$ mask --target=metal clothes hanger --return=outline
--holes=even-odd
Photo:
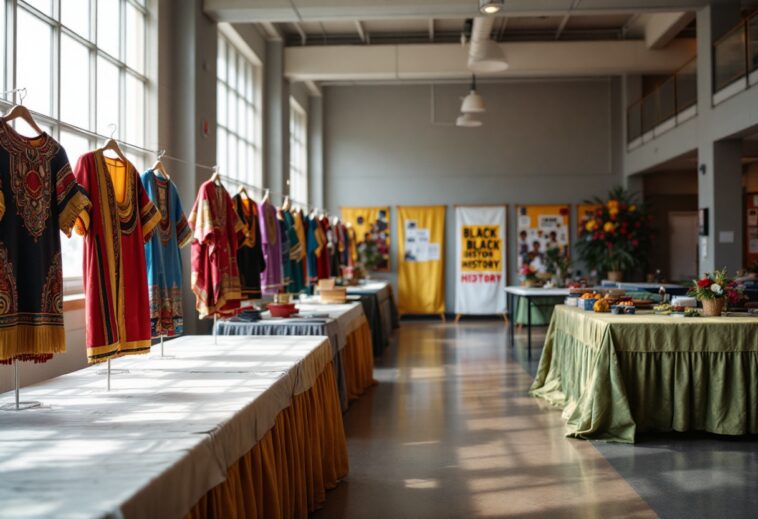
[[[114,138],[116,132],[118,128],[116,124],[111,124],[108,126],[112,128],[110,137],[100,149],[101,152],[110,151],[116,154],[118,158],[122,160],[125,164],[128,163],[128,160],[122,151],[118,143]]]
[[[270,193],[270,191],[267,187],[264,191],[264,195],[262,199],[262,203],[264,203],[268,202]]]
[[[220,174],[218,165],[214,165],[213,168],[213,173],[210,178],[210,181],[215,183],[216,185],[223,186]]]
[[[156,162],[152,165],[151,169],[155,172],[160,173],[165,179],[170,180],[170,176],[167,171],[161,160],[166,153],[164,149],[159,150]]]
[[[43,130],[37,125],[28,109],[23,106],[23,101],[27,94],[26,88],[18,89],[19,97],[19,103],[11,108],[2,118],[7,122],[16,119],[22,119],[35,131],[39,134],[44,134]]]
[[[281,208],[284,211],[288,211],[290,208],[290,198],[289,196],[285,196],[285,198]]]

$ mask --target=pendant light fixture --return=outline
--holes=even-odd
[[[481,120],[476,119],[471,113],[465,113],[456,118],[456,126],[461,127],[481,127],[483,123]]]
[[[501,10],[504,5],[504,0],[480,0],[480,10],[483,14],[488,15],[492,15],[497,13]]]
[[[476,89],[476,80],[475,75],[472,75],[472,80],[469,94],[462,100],[461,111],[463,114],[476,113],[480,113],[485,111],[485,104],[483,99]]]

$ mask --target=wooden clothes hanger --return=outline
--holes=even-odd
[[[110,126],[113,127],[110,138],[105,142],[104,146],[100,148],[100,152],[111,151],[116,154],[118,158],[122,160],[125,164],[128,163],[128,160],[122,151],[118,143],[114,138],[115,133],[118,127],[114,124]]]
[[[213,169],[213,173],[210,178],[210,181],[215,183],[216,185],[223,186],[218,166],[214,166]]]
[[[267,187],[264,191],[264,195],[262,201],[262,203],[264,203],[268,202],[270,193],[270,191]]]
[[[282,210],[285,211],[289,210],[290,208],[290,197],[286,195],[284,201],[282,205]]]
[[[23,106],[23,101],[26,96],[26,89],[24,88],[19,90],[19,98],[20,96],[19,104],[12,107],[3,117],[6,122],[16,119],[22,119],[35,131],[40,135],[45,133],[37,124],[34,120],[31,114],[27,108]]]
[[[250,200],[251,198],[248,193],[244,185],[240,184],[238,187],[237,192],[240,196],[245,198],[246,199]]]

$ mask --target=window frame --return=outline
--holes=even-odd
[[[262,62],[229,23],[219,23],[217,41],[216,100],[216,129],[217,141],[216,160],[222,174],[230,183],[252,187],[262,192],[264,183],[263,162],[264,139],[263,132],[263,69]],[[234,107],[244,106],[245,115],[243,123],[238,119],[232,128],[230,116],[239,112],[230,108],[230,99],[234,99]],[[239,163],[239,148],[240,144],[247,149],[246,170]],[[247,78],[241,89],[239,83],[239,75],[240,63]],[[220,67],[222,47],[226,52],[223,62],[227,68],[222,73]],[[227,111],[222,114],[219,110],[223,91],[223,108]],[[231,141],[236,143],[236,153],[231,153]],[[230,75],[234,68],[234,81]],[[252,121],[248,120],[248,114],[252,115]]]
[[[308,161],[308,112],[294,97],[290,97],[290,119],[289,123],[290,143],[289,194],[292,205],[307,209],[310,202],[309,192],[310,184]]]
[[[103,59],[117,68],[119,90],[115,136],[123,146],[125,154],[134,163],[138,170],[147,163],[150,152],[146,151],[145,145],[157,136],[157,119],[150,116],[156,112],[155,83],[157,56],[149,50],[155,47],[157,25],[154,13],[156,9],[156,0],[118,0],[119,12],[119,56],[114,56],[99,46],[97,16],[98,0],[88,0],[89,36],[83,36],[63,23],[61,6],[67,0],[51,0],[51,14],[41,11],[25,0],[0,0],[0,9],[4,9],[4,27],[0,26],[0,31],[4,36],[4,54],[0,54],[0,67],[5,71],[0,76],[0,93],[31,86],[18,84],[18,65],[21,60],[17,35],[18,16],[21,11],[48,25],[51,29],[50,114],[45,114],[29,109],[35,121],[58,142],[65,146],[61,141],[63,132],[87,141],[89,151],[101,146],[110,135],[98,134],[97,115],[98,87],[98,59]],[[83,47],[87,53],[89,72],[89,90],[87,127],[80,127],[62,118],[62,92],[63,88],[62,51],[64,35]],[[143,142],[128,142],[127,136],[131,129],[127,128],[127,96],[126,86],[128,77],[135,79],[141,86],[144,93],[142,103],[142,117],[137,116],[135,120],[142,121],[141,133]],[[142,62],[143,71],[138,71],[127,63],[127,7],[134,9],[142,17],[143,25]],[[83,271],[79,276],[65,275],[63,282],[63,295],[77,294],[83,292]],[[20,101],[20,94],[0,96],[0,113]],[[62,249],[66,248],[66,237],[61,237]],[[77,156],[68,158],[74,168]]]

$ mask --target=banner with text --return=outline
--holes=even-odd
[[[506,301],[504,289],[506,282],[507,265],[506,242],[506,206],[468,206],[456,208],[456,297],[455,310],[456,314],[478,315],[499,314],[504,313]]]

